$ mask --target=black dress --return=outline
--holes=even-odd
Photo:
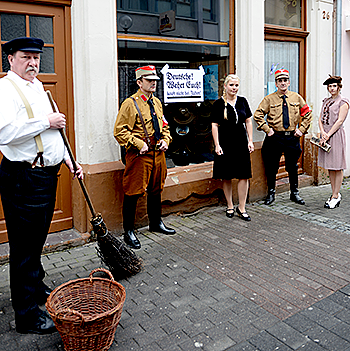
[[[245,120],[252,116],[251,110],[247,101],[244,97],[237,96],[235,108],[228,103],[227,106],[227,120],[224,119],[224,100],[221,98],[215,101],[212,108],[211,117],[211,121],[219,125],[218,129],[219,143],[223,151],[223,155],[218,155],[214,153],[213,179],[249,179],[252,175],[251,170],[250,153],[248,147],[248,139],[246,129]]]

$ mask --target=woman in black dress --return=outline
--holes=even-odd
[[[249,221],[251,220],[245,209],[246,202],[249,184],[249,179],[252,175],[251,170],[250,153],[254,151],[252,127],[252,123],[251,118],[252,114],[247,100],[243,97],[237,95],[239,87],[240,81],[238,76],[231,74],[225,78],[223,96],[214,102],[211,113],[212,121],[212,131],[215,148],[213,175],[213,179],[222,179],[223,183],[223,190],[227,203],[226,216],[230,218],[234,217],[234,211],[232,195],[232,179],[238,179],[238,194],[239,204],[236,209],[238,216],[244,220]]]

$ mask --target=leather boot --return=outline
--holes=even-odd
[[[268,192],[267,197],[265,199],[264,203],[265,205],[269,205],[273,203],[275,200],[275,189],[269,189]]]
[[[159,195],[148,195],[147,198],[147,209],[149,220],[149,230],[153,232],[156,232],[168,235],[172,235],[176,233],[177,232],[173,229],[165,226],[165,225],[161,219],[161,194],[157,194]]]
[[[291,190],[290,199],[292,201],[298,204],[305,205],[305,201],[303,200],[299,194],[299,193],[298,189],[293,189],[295,190]]]
[[[127,245],[134,249],[140,249],[141,245],[136,235],[134,230],[134,226],[136,211],[137,201],[139,196],[137,195],[129,196],[125,195],[123,205],[123,225],[125,233],[124,234],[124,240]]]
[[[133,230],[126,230],[124,234],[124,240],[127,245],[134,249],[139,249],[141,248],[141,244],[136,236],[135,231]]]

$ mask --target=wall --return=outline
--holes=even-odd
[[[342,0],[343,5],[342,18],[343,23],[342,28],[342,62],[341,75],[343,79],[343,84],[342,95],[350,99],[350,69],[349,64],[350,50],[350,1]],[[347,147],[346,151],[347,157],[347,168],[344,172],[344,176],[350,176],[350,118],[349,114],[344,124],[346,135],[346,139]],[[349,31],[346,31],[347,28]]]
[[[314,135],[319,132],[318,121],[322,104],[322,100],[327,96],[327,89],[322,84],[332,72],[333,52],[333,31],[332,24],[333,0],[321,1],[309,1],[307,11],[307,29],[310,33],[307,39],[307,68],[306,83],[307,101],[313,111],[313,122],[310,129],[310,134]],[[325,12],[326,18],[323,18],[323,12]],[[326,15],[329,14],[330,18],[328,20]]]
[[[76,147],[77,160],[83,164],[95,164],[114,161],[119,158],[119,149],[116,145],[112,132],[118,105],[117,87],[118,83],[117,74],[116,18],[116,4],[115,0],[96,1],[92,0],[73,1],[72,6],[73,70]]]
[[[333,61],[333,24],[332,20],[333,12],[333,0],[328,0],[318,1],[308,0],[307,5],[307,29],[310,33],[307,39],[307,53],[306,92],[306,100],[313,112],[313,119],[309,132],[304,141],[305,144],[304,149],[308,153],[304,159],[304,168],[308,169],[309,173],[313,175],[315,184],[321,184],[329,182],[327,171],[317,166],[318,149],[310,145],[310,137],[319,133],[318,121],[322,104],[322,100],[328,95],[326,87],[322,85],[328,75],[332,73]]]
[[[235,59],[236,67],[236,74],[240,77],[241,81],[239,95],[246,96],[253,114],[264,96],[264,19],[264,0],[236,0],[235,21],[235,45],[236,55]],[[254,141],[259,141],[263,140],[265,133],[256,130],[256,125],[253,121],[253,137]]]

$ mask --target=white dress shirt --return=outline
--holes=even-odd
[[[47,115],[53,112],[47,95],[41,82],[36,78],[31,82],[23,79],[14,72],[9,71],[5,77],[0,80],[0,150],[6,158],[12,161],[25,161],[31,163],[33,162],[38,152],[36,143],[34,137],[40,133],[44,149],[43,157],[45,166],[52,166],[58,164],[69,157],[65,147],[61,136],[59,130],[55,129],[50,129],[50,124]],[[22,91],[31,106],[35,118],[29,119],[25,106],[19,94],[7,77],[14,81]]]

